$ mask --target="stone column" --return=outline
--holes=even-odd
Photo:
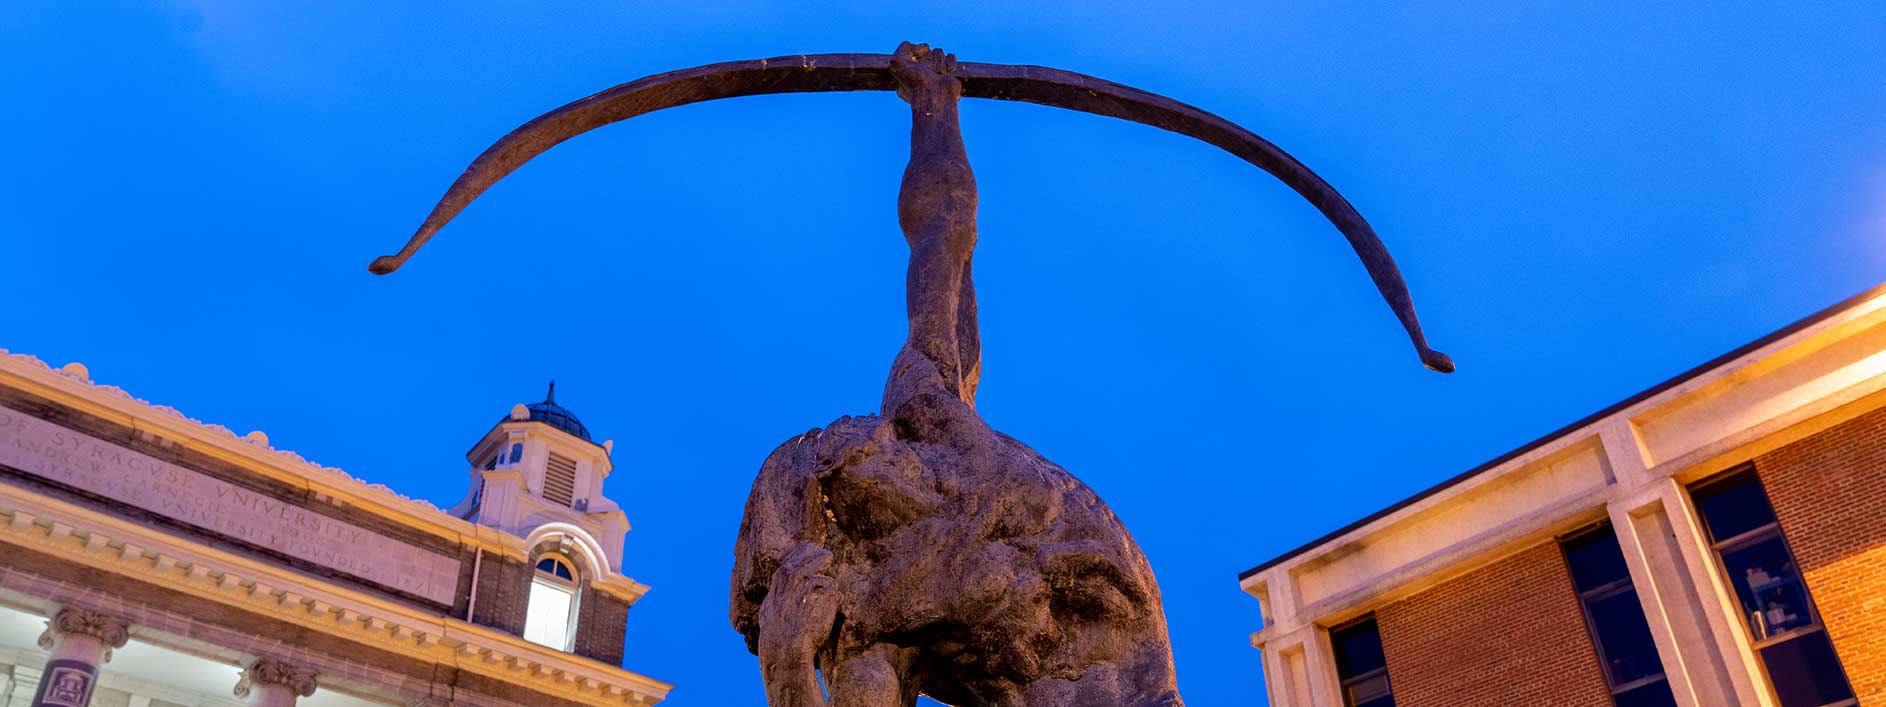
[[[1265,646],[1266,656],[1272,666],[1265,679],[1273,685],[1271,692],[1274,707],[1317,707],[1327,705],[1326,701],[1319,703],[1317,685],[1321,684],[1312,673],[1309,663],[1309,646],[1315,642],[1314,628],[1309,626]]]
[[[76,608],[63,608],[56,614],[38,640],[39,647],[51,651],[51,655],[40,677],[38,688],[32,703],[33,707],[88,707],[97,681],[99,666],[109,660],[111,650],[124,646],[129,639],[128,624],[123,620]]]
[[[1740,620],[1726,587],[1719,587],[1711,549],[1686,490],[1672,478],[1653,474],[1646,468],[1638,437],[1627,421],[1608,422],[1600,431],[1604,454],[1623,492],[1608,502],[1606,508],[1678,707],[1774,707],[1766,691],[1759,662],[1737,630]]]
[[[1272,707],[1341,707],[1343,701],[1327,630],[1314,625],[1305,625],[1291,631],[1266,638],[1261,646],[1267,690]]]
[[[1726,661],[1713,638],[1705,604],[1684,563],[1676,533],[1683,530],[1671,513],[1666,493],[1652,492],[1635,497],[1615,500],[1607,504],[1608,513],[1677,704],[1681,707],[1709,707],[1733,705],[1760,705],[1739,695],[1732,666]]]
[[[316,688],[316,672],[309,669],[297,667],[272,658],[262,657],[251,663],[244,671],[233,692],[236,697],[248,697],[251,707],[293,707],[299,697],[311,696]]]

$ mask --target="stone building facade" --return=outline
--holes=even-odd
[[[662,701],[672,686],[621,668],[629,608],[649,589],[622,574],[622,546],[629,527],[622,511],[602,493],[613,443],[596,443],[575,416],[550,398],[506,413],[469,452],[469,494],[447,511],[273,448],[261,432],[238,435],[94,382],[80,364],[54,369],[32,357],[0,351],[0,706],[369,705],[651,705]]]
[[[1270,704],[1280,707],[1543,705],[1734,707],[1835,707],[1886,704],[1886,285],[1852,298],[1243,573],[1240,587],[1258,599],[1263,625],[1251,638],[1259,650]]]

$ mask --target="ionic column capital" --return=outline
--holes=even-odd
[[[60,610],[48,623],[48,628],[39,636],[38,645],[44,649],[51,650],[59,637],[69,635],[89,636],[99,641],[108,650],[123,647],[129,640],[129,624],[125,620],[78,608],[67,607]]]
[[[253,687],[280,686],[301,697],[311,696],[317,688],[317,673],[313,670],[292,665],[273,658],[261,657],[251,663],[243,672],[233,691],[236,697],[248,697]]]

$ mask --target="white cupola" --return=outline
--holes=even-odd
[[[604,482],[614,469],[610,458],[613,441],[597,443],[574,413],[555,402],[555,382],[542,402],[516,405],[466,454],[471,466],[471,488],[466,498],[449,512],[455,516],[526,539],[552,523],[585,531],[607,558],[608,569],[619,572],[622,546],[629,525],[619,507],[604,495]]]

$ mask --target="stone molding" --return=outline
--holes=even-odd
[[[270,685],[286,687],[301,698],[311,696],[317,688],[317,674],[314,670],[298,667],[273,658],[261,657],[250,663],[233,689],[233,694],[238,697],[247,697],[253,688]]]
[[[1886,362],[1875,354],[1886,347],[1886,285],[1797,324],[1796,328],[1674,379],[1527,446],[1460,479],[1424,492],[1397,508],[1265,564],[1240,579],[1242,589],[1261,598],[1287,584],[1294,590],[1291,602],[1270,602],[1264,623],[1289,625],[1337,619],[1366,610],[1354,600],[1386,599],[1411,576],[1427,579],[1436,564],[1463,571],[1475,564],[1466,558],[1498,559],[1483,553],[1490,539],[1500,546],[1547,531],[1562,510],[1580,513],[1598,508],[1584,495],[1596,493],[1611,499],[1632,495],[1664,478],[1686,483],[1886,403]],[[1530,501],[1543,507],[1521,508],[1494,498],[1525,482],[1532,485]],[[1473,509],[1492,509],[1470,520],[1459,515]],[[1501,509],[1526,512],[1500,514]]]
[[[7,542],[53,550],[65,559],[134,578],[165,583],[175,589],[356,640],[370,640],[380,647],[583,703],[645,705],[661,702],[673,685],[572,654],[541,647],[501,631],[451,618],[446,619],[340,586],[311,584],[297,575],[227,551],[191,544],[158,531],[71,503],[0,485],[0,550]]]
[[[443,512],[429,501],[403,496],[385,485],[371,483],[354,476],[341,469],[315,463],[290,450],[277,449],[270,444],[267,435],[259,430],[241,436],[224,426],[192,418],[172,407],[155,404],[136,397],[119,387],[92,382],[88,369],[77,361],[56,369],[33,355],[16,353],[0,348],[0,361],[11,361],[31,372],[56,376],[79,383],[91,390],[139,406],[152,413],[187,425],[227,441],[243,444],[274,456],[284,463],[306,471],[303,476],[328,476],[349,482],[390,500],[396,500],[422,511]]]
[[[1764,705],[1760,659],[1750,648],[1734,597],[1722,579],[1684,487],[1804,440],[1886,407],[1886,287],[1882,285],[1700,366],[1348,527],[1244,573],[1240,587],[1258,599],[1264,626],[1250,637],[1260,651],[1273,705],[1340,703],[1331,662],[1319,659],[1328,627],[1413,597],[1594,521],[1611,521],[1678,705]]]
[[[191,418],[172,407],[151,403],[115,386],[95,383],[85,365],[75,362],[56,368],[34,356],[0,348],[0,386],[21,390],[134,428],[139,436],[182,439],[192,437],[223,456],[242,459],[238,466],[267,477],[288,477],[308,487],[316,499],[358,508],[468,548],[480,548],[525,559],[528,553],[521,538],[499,529],[481,526],[453,516],[428,501],[403,496],[383,484],[371,483],[338,468],[317,464],[292,451],[274,448],[261,430],[239,435],[224,426]],[[598,588],[633,603],[649,588],[614,570],[598,576]]]
[[[48,623],[48,627],[39,637],[37,643],[41,649],[53,649],[58,635],[83,635],[97,639],[109,650],[123,647],[129,640],[129,623],[121,619],[78,608],[68,607],[60,610]]]

